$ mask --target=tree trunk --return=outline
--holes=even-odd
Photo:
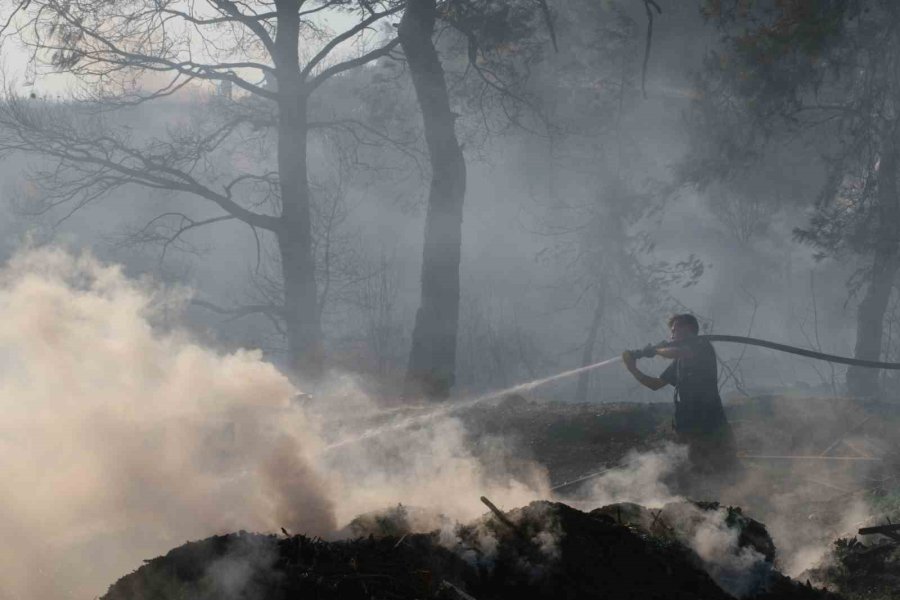
[[[407,388],[409,393],[423,393],[432,398],[445,398],[454,384],[460,293],[459,271],[461,255],[462,214],[466,180],[466,169],[463,155],[455,133],[455,117],[450,108],[444,72],[432,39],[435,21],[436,0],[410,0],[399,27],[399,38],[409,65],[412,80],[423,117],[426,141],[429,149],[432,177],[426,217],[421,282],[421,303],[416,315],[407,374]]]
[[[281,0],[275,3],[278,17],[275,64],[278,89],[279,128],[278,133],[278,166],[282,207],[280,228],[277,233],[284,287],[284,317],[291,367],[301,374],[311,378],[320,375],[323,361],[321,321],[318,303],[311,233],[310,202],[307,168],[307,132],[306,97],[301,78],[298,50],[299,34],[299,8],[296,0]]]
[[[581,363],[581,367],[587,367],[593,363],[595,345],[604,312],[605,303],[601,292],[598,296],[598,300],[590,326],[588,334],[583,350]],[[589,372],[584,372],[579,375],[575,397],[574,399],[576,403],[583,403],[587,402],[591,373]]]
[[[868,360],[879,360],[882,349],[883,321],[898,267],[898,244],[897,233],[900,228],[900,206],[897,194],[897,173],[898,159],[896,143],[898,124],[895,124],[882,152],[877,178],[878,227],[873,264],[867,291],[858,308],[857,319],[857,335],[854,358]],[[849,367],[846,380],[848,391],[852,396],[870,396],[879,394],[879,371],[872,369]]]

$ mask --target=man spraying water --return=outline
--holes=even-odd
[[[384,423],[327,445],[325,451],[333,451],[411,427],[419,426],[440,417],[456,414],[515,393],[527,392],[544,385],[612,365],[621,359],[639,383],[655,391],[670,384],[675,387],[675,429],[680,441],[688,445],[692,464],[699,471],[722,473],[736,465],[736,453],[732,433],[725,416],[718,390],[717,361],[711,342],[740,343],[830,362],[876,369],[900,370],[900,363],[886,363],[832,355],[779,343],[743,336],[715,334],[699,336],[699,324],[692,314],[678,314],[669,319],[670,341],[643,349],[625,352],[621,356],[565,371],[473,397],[459,399],[417,414]],[[653,357],[658,355],[674,360],[658,378],[647,375],[636,368],[636,359]],[[398,412],[396,408],[385,412]]]
[[[669,319],[670,345],[650,346],[641,350],[624,352],[621,357],[626,367],[639,383],[654,391],[669,385],[674,387],[675,412],[674,427],[678,440],[688,446],[690,463],[696,471],[708,473],[722,472],[735,466],[736,454],[732,433],[726,418],[718,390],[717,360],[715,351],[709,340],[698,336],[699,326],[697,319],[691,314],[676,314]],[[636,367],[636,359],[652,357],[656,355],[673,360],[659,377],[649,376]]]

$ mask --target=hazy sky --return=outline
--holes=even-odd
[[[36,66],[31,59],[33,52],[17,39],[6,39],[0,49],[2,53],[2,67],[7,87],[11,86],[13,90],[26,94],[34,92],[41,96],[64,96],[72,92],[79,83],[70,75],[56,72],[45,66]],[[357,21],[355,15],[332,11],[324,11],[313,18],[317,26],[339,32],[353,26]],[[346,42],[335,51],[333,56],[339,57],[343,54],[354,54],[354,44],[365,43],[379,34],[375,31],[368,30],[361,35]],[[309,52],[301,46],[301,57],[305,54],[311,55],[321,44],[311,44]],[[400,17],[391,17],[392,22],[398,21]]]

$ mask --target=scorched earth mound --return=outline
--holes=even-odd
[[[242,532],[189,543],[151,561],[111,586],[103,600],[168,600],[187,598],[194,600],[383,599],[555,599],[566,598],[725,600],[731,598],[711,577],[699,556],[671,535],[657,534],[617,516],[615,507],[585,513],[560,503],[537,502],[501,515],[487,514],[476,522],[447,531],[418,534],[403,533],[395,518],[390,519],[392,535],[381,536],[374,533],[353,540],[330,542],[298,535],[284,538]],[[770,568],[746,574],[754,579],[750,597],[762,600],[837,598],[833,594],[793,582]],[[760,540],[758,523],[751,537]],[[761,539],[763,552],[772,540]],[[698,506],[697,511],[718,508]]]

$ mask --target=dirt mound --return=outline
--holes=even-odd
[[[472,524],[426,534],[399,533],[378,538],[374,535],[347,541],[328,542],[299,535],[286,538],[243,533],[221,536],[187,544],[151,561],[111,586],[103,600],[236,599],[338,598],[346,600],[381,598],[475,598],[479,599],[560,598],[671,598],[715,600],[733,598],[715,582],[696,553],[672,537],[654,535],[619,522],[607,513],[588,514],[559,503],[537,502],[505,514],[502,519],[489,513]],[[835,596],[793,582],[768,569],[769,576],[752,597],[769,600],[786,598],[823,599]]]
[[[766,563],[773,563],[776,551],[775,545],[763,523],[744,515],[740,507],[723,507],[715,502],[694,502],[686,501],[670,503],[655,511],[634,503],[619,503],[605,506],[590,512],[594,515],[605,515],[621,523],[637,528],[641,531],[658,537],[675,539],[683,541],[696,534],[696,529],[710,518],[715,518],[728,528],[735,532],[736,549],[749,549],[759,554]]]
[[[189,543],[153,560],[111,586],[104,600],[170,600],[186,598],[193,600],[276,600],[292,598],[346,599],[393,598],[420,598],[433,596],[435,585],[433,572],[454,580],[459,580],[472,569],[458,556],[436,544],[430,536],[410,536],[400,544],[393,538],[371,538],[340,542],[327,542],[298,535],[286,539],[242,532]]]

